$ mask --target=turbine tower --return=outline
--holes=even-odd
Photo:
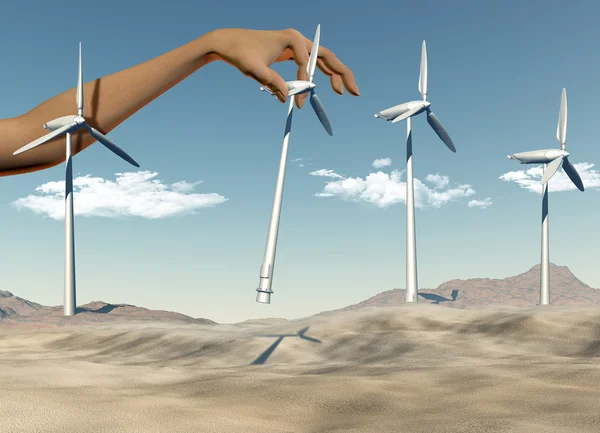
[[[286,82],[290,99],[283,141],[283,145],[276,186],[263,263],[260,270],[256,301],[262,303],[270,303],[272,281],[280,216],[288,149],[290,135],[291,131],[293,108],[296,95],[310,92],[310,103],[323,126],[329,135],[333,135],[330,123],[322,104],[314,90],[316,86],[313,80],[317,64],[320,35],[320,26],[318,24],[307,68],[309,81],[298,80]],[[268,88],[261,86],[261,90],[273,94]]]
[[[447,132],[430,108],[431,103],[427,101],[428,87],[427,54],[425,41],[423,41],[418,89],[422,96],[422,100],[408,102],[384,110],[373,116],[394,123],[407,119],[407,159],[406,206],[407,210],[406,233],[407,238],[406,267],[406,293],[405,302],[418,302],[418,289],[416,243],[415,209],[414,202],[414,195],[411,118],[425,111],[427,112],[427,121],[434,131],[452,152],[457,151]]]
[[[83,127],[98,141],[110,150],[133,165],[139,168],[139,164],[124,151],[111,142],[104,134],[89,125],[83,115],[84,102],[82,74],[81,47],[81,41],[79,47],[79,58],[77,91],[76,96],[78,111],[78,115],[70,115],[55,119],[42,126],[51,132],[18,149],[13,155],[19,154],[51,141],[62,134],[66,134],[66,150],[65,199],[65,273],[64,316],[73,316],[76,310],[75,257],[74,247],[73,202],[72,148],[72,134],[79,130]]]
[[[532,151],[513,154],[506,156],[510,159],[516,160],[523,164],[543,164],[542,189],[542,229],[540,275],[540,305],[548,305],[550,301],[549,249],[549,239],[548,182],[554,175],[562,164],[563,170],[580,191],[584,191],[584,186],[580,177],[575,168],[570,162],[568,158],[569,154],[566,150],[567,120],[567,106],[566,89],[563,88],[562,92],[556,136],[561,146],[561,150],[553,149],[549,149]]]

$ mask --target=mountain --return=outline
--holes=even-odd
[[[99,301],[83,305],[77,308],[77,314],[72,317],[64,317],[62,306],[44,306],[15,296],[10,292],[0,290],[0,319],[4,324],[15,323],[25,323],[32,326],[47,326],[56,325],[135,321],[181,324],[198,324],[213,325],[218,323],[204,318],[193,318],[179,313],[160,310],[153,310],[126,304],[111,304]],[[478,278],[463,280],[456,279],[443,283],[435,289],[419,289],[419,303],[443,304],[455,308],[475,308],[493,305],[506,305],[529,307],[537,305],[539,301],[540,266],[536,265],[526,272],[518,275],[502,279]],[[550,286],[551,304],[556,305],[600,305],[600,290],[593,289],[574,276],[566,266],[559,266],[550,263]],[[323,312],[317,315],[327,315],[335,312],[357,310],[373,307],[399,306],[405,303],[405,289],[392,289],[378,294],[364,301],[340,309]],[[287,319],[275,318],[245,320],[239,324],[255,326],[271,325],[285,323]]]
[[[63,306],[44,306],[15,296],[10,291],[0,291],[0,318],[5,322],[26,323],[32,325],[47,325],[51,324],[60,325],[68,323],[96,323],[107,322],[140,321],[166,322],[176,324],[183,324],[190,323],[212,325],[217,322],[203,318],[193,318],[179,313],[160,310],[152,310],[127,304],[113,304],[97,301],[77,307],[77,315],[70,317],[63,317]]]
[[[419,303],[426,303],[443,304],[450,307],[459,308],[474,308],[492,305],[510,305],[523,307],[534,306],[539,303],[540,277],[540,265],[538,264],[525,273],[502,279],[478,278],[463,280],[456,279],[443,283],[435,289],[419,289]],[[550,263],[550,291],[551,305],[579,305],[600,304],[600,290],[593,289],[574,276],[567,266],[559,266]],[[322,313],[320,314],[349,310],[357,310],[373,307],[398,306],[405,303],[405,289],[394,289],[383,292],[357,304],[340,309]]]

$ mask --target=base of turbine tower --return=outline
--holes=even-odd
[[[274,292],[270,291],[266,291],[259,289],[257,289],[257,295],[256,302],[268,304],[270,304],[271,294]]]
[[[414,293],[407,293],[405,297],[405,303],[417,303],[418,301],[418,294],[413,292]]]

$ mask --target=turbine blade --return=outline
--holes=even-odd
[[[310,100],[312,106],[317,116],[325,129],[330,136],[334,135],[333,134],[332,129],[328,118],[323,106],[319,99],[317,95],[314,91],[311,91]]]
[[[419,111],[419,110],[423,108],[420,106],[415,108],[414,108],[404,113],[397,117],[392,120],[392,123],[396,123],[406,119],[409,117],[410,117]]]
[[[79,56],[78,75],[77,92],[77,96],[78,114],[82,116],[84,104],[83,91],[82,65],[82,52],[81,41],[79,44]]]
[[[428,83],[427,70],[427,59],[426,44],[425,39],[422,44],[422,51],[420,71],[419,81],[418,88],[424,100],[427,98],[427,87]]]
[[[580,191],[584,191],[584,186],[582,181],[578,173],[575,168],[570,162],[566,156],[563,160],[563,164],[562,166],[564,171]]]
[[[71,125],[66,125],[47,134],[35,140],[15,151],[12,155],[16,155],[34,148],[38,146],[46,143],[50,141],[56,137],[64,133],[68,132],[72,132],[80,126],[76,123],[69,124]]]
[[[94,138],[114,153],[123,159],[136,167],[140,167],[138,163],[130,156],[123,150],[113,143],[103,134],[101,132],[90,126],[86,123],[84,124],[86,128]]]
[[[313,44],[307,67],[307,72],[309,77],[309,81],[312,82],[315,73],[318,56],[318,51],[320,39],[320,24],[318,24],[316,32],[315,37],[313,41]]]
[[[548,182],[554,175],[557,171],[561,164],[563,160],[562,156],[555,159],[551,162],[547,166],[544,172],[543,176],[541,180],[541,184],[544,184]]]
[[[427,114],[427,120],[429,124],[439,137],[446,145],[452,152],[456,152],[456,149],[450,137],[447,132],[433,112],[429,110]]]
[[[567,122],[567,107],[566,90],[567,89],[563,88],[561,98],[561,103],[560,107],[558,123],[557,128],[557,139],[562,146],[566,146]]]

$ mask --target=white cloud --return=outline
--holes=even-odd
[[[492,205],[493,203],[490,197],[488,197],[483,200],[472,200],[468,202],[468,207],[475,207],[485,209]]]
[[[505,173],[499,177],[502,181],[517,183],[520,187],[536,193],[541,194],[542,188],[540,181],[543,173],[543,167],[539,165],[525,170],[513,171]],[[579,174],[586,189],[591,188],[600,188],[600,172],[591,169],[596,165],[589,163],[575,163],[574,166]],[[551,192],[558,192],[576,190],[576,187],[561,168],[549,181],[549,187]]]
[[[322,169],[319,175],[338,178],[339,180],[327,182],[322,192],[314,195],[318,197],[338,197],[348,200],[372,204],[381,208],[385,208],[395,204],[406,202],[406,182],[401,180],[404,171],[395,170],[390,174],[382,172],[371,173],[364,178],[346,178],[337,174],[331,170]],[[415,206],[419,208],[433,207],[438,208],[450,202],[474,195],[475,191],[468,185],[459,185],[455,187],[443,189],[449,184],[449,179],[443,175],[439,178],[448,179],[444,187],[431,189],[416,178],[414,179],[415,199]]]
[[[193,182],[181,181],[168,185],[157,179],[158,172],[140,171],[139,172],[117,173],[114,181],[88,175],[75,178],[73,182],[74,198],[74,210],[76,215],[109,217],[132,216],[154,219],[193,213],[198,209],[215,206],[229,200],[216,193],[200,194],[192,192],[195,186],[203,181]],[[18,210],[29,209],[36,213],[58,220],[64,219],[64,203],[65,181],[53,181],[44,184],[36,188],[36,193],[18,199],[12,203]]]
[[[435,187],[440,189],[446,187],[449,183],[449,178],[446,176],[442,176],[438,174],[432,175],[434,174],[430,174],[426,176],[426,181],[433,183]]]
[[[391,158],[383,158],[381,159],[377,159],[373,161],[372,166],[377,169],[389,166],[393,163],[392,162]]]
[[[342,179],[344,177],[336,173],[332,170],[324,169],[320,169],[309,173],[310,175],[324,177],[328,177]]]
[[[198,181],[191,183],[189,183],[185,181],[178,181],[180,182],[176,182],[171,185],[171,189],[176,192],[184,193],[191,192],[194,188],[196,186],[204,182],[202,181]]]
[[[298,158],[291,159],[288,161],[297,165],[297,167],[301,168],[306,166],[310,166],[313,165],[307,161],[310,161],[312,159],[309,157],[300,157]]]

